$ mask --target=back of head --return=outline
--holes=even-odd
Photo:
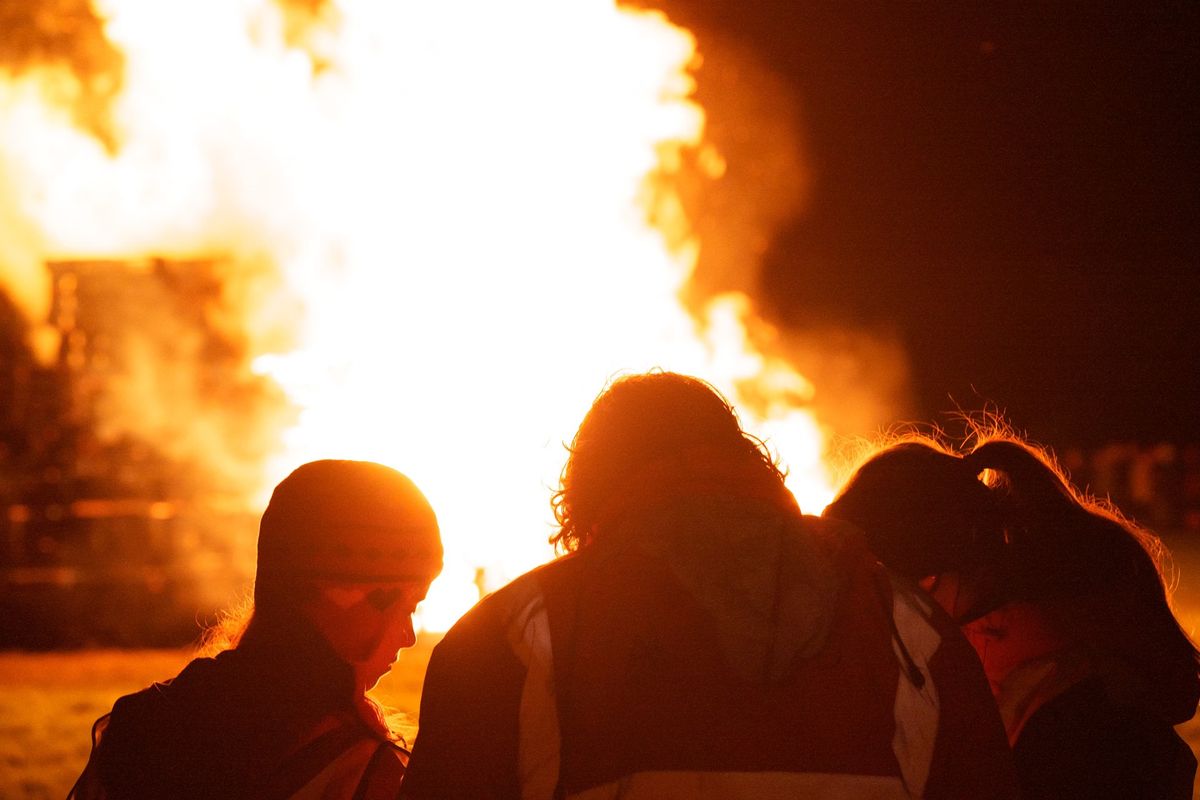
[[[996,437],[981,442],[963,459],[973,473],[982,474],[1002,513],[1014,568],[1009,580],[1011,599],[1041,602],[1058,597],[1101,596],[1136,590],[1146,600],[1165,597],[1160,564],[1161,545],[1157,538],[1133,524],[1115,510],[1075,490],[1047,454],[1035,447],[1011,437]]]
[[[684,649],[695,647],[718,657],[735,680],[748,685],[783,681],[800,661],[821,651],[836,612],[840,588],[845,580],[841,536],[829,529],[805,521],[763,443],[743,431],[732,407],[713,387],[693,377],[663,371],[620,378],[598,397],[578,429],[556,498],[556,513],[563,526],[555,540],[565,550],[583,548],[598,556],[588,562],[586,587],[579,587],[576,634],[607,630],[617,619],[634,641],[651,629]],[[674,671],[675,655],[648,669]]]
[[[781,476],[761,442],[743,431],[731,405],[709,384],[694,377],[668,372],[654,372],[623,377],[613,382],[596,400],[582,422],[570,449],[570,456],[561,476],[561,487],[554,497],[555,514],[562,528],[551,540],[562,549],[573,550],[589,542],[613,502],[629,487],[633,475],[655,464],[702,454],[714,462],[737,465],[762,476],[763,481],[784,491]]]
[[[971,571],[995,556],[1003,541],[1003,527],[989,492],[959,456],[941,447],[933,440],[916,438],[883,448],[863,463],[847,482],[823,515],[851,523],[863,531],[874,554],[890,568],[915,580],[948,572]]]

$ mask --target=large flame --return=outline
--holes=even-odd
[[[403,2],[344,0],[298,32],[293,12],[266,0],[109,0],[99,5],[107,37],[125,55],[124,85],[112,111],[116,153],[46,98],[46,72],[30,71],[1,85],[0,211],[9,230],[20,224],[26,244],[1,255],[13,265],[64,256],[220,255],[235,266],[225,289],[249,344],[252,368],[283,387],[298,414],[254,488],[253,500],[297,463],[317,457],[368,457],[410,473],[438,509],[446,544],[446,570],[424,607],[424,625],[442,629],[487,589],[550,557],[549,497],[575,426],[611,375],[658,366],[706,377],[741,406],[746,426],[768,440],[792,470],[789,485],[806,508],[817,509],[828,499],[820,425],[802,408],[813,388],[787,364],[755,349],[770,336],[743,295],[718,297],[697,320],[677,300],[699,250],[669,185],[682,149],[701,145],[705,115],[690,97],[694,39],[658,14],[618,9],[613,0],[559,0]],[[30,306],[43,294],[37,287],[22,291]]]

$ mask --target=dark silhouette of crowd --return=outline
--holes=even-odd
[[[1157,531],[1175,531],[1200,532],[1200,444],[1111,442],[1091,449],[1066,448],[1060,457],[1074,485],[1085,487],[1095,496],[1109,499],[1125,513]]]
[[[413,638],[411,615],[442,566],[435,512],[408,478],[377,463],[326,461],[303,465],[278,486],[261,521],[254,611],[234,624],[227,650],[194,660],[177,677],[121,699],[96,725],[92,757],[71,795],[75,798],[484,798],[600,800],[611,798],[1189,798],[1197,762],[1171,726],[1193,717],[1200,694],[1198,651],[1173,617],[1162,575],[1160,542],[1152,533],[1071,483],[1047,452],[1001,431],[957,443],[918,437],[885,442],[869,454],[821,517],[802,513],[771,450],[742,428],[730,403],[699,378],[657,371],[617,379],[597,398],[576,432],[553,501],[559,557],[485,597],[436,644],[425,679],[417,735],[411,749],[366,693]],[[1101,458],[1092,491],[1114,474]]]

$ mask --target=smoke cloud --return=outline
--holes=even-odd
[[[119,136],[112,114],[113,101],[121,93],[124,77],[124,57],[106,36],[103,19],[97,15],[89,0],[0,0],[0,76],[12,79],[36,77],[38,90],[52,103],[68,111],[77,126],[93,135],[111,153],[119,148]]]
[[[777,304],[763,281],[763,260],[783,224],[802,215],[814,201],[814,170],[807,157],[802,108],[795,89],[771,71],[750,47],[713,29],[696,30],[703,61],[695,67],[698,100],[708,115],[704,145],[690,152],[688,167],[677,179],[683,210],[702,246],[694,273],[685,290],[685,300],[699,319],[712,301],[736,293],[747,295],[748,318],[766,317]],[[888,331],[823,323],[798,328],[781,325],[748,325],[748,333],[762,353],[787,361],[811,382],[811,392],[800,401],[815,411],[823,423],[842,435],[862,435],[887,426],[911,406],[908,357],[898,337]],[[804,264],[794,265],[796,280],[803,280]]]

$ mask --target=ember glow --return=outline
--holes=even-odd
[[[113,149],[46,92],[47,83],[66,79],[50,67],[0,79],[0,222],[11,235],[0,255],[9,288],[35,322],[46,318],[44,261],[65,258],[211,257],[222,261],[226,304],[247,344],[247,367],[279,384],[296,412],[270,458],[246,470],[246,500],[261,507],[270,486],[300,462],[321,457],[367,458],[393,465],[415,478],[439,512],[446,545],[446,570],[422,608],[425,627],[442,630],[488,589],[551,557],[549,498],[575,427],[609,376],[656,366],[702,376],[722,388],[740,408],[747,427],[767,439],[791,470],[789,485],[808,511],[828,501],[820,425],[803,407],[814,388],[785,362],[758,351],[773,335],[741,294],[717,297],[697,320],[677,300],[703,243],[692,237],[669,180],[683,149],[703,144],[704,112],[690,99],[695,40],[659,14],[618,9],[612,0],[556,0],[401,2],[346,0],[301,24],[284,7],[265,0],[108,0],[97,4],[107,37],[124,57],[124,83],[112,109]],[[144,415],[132,409],[121,419],[128,432],[154,441]]]

